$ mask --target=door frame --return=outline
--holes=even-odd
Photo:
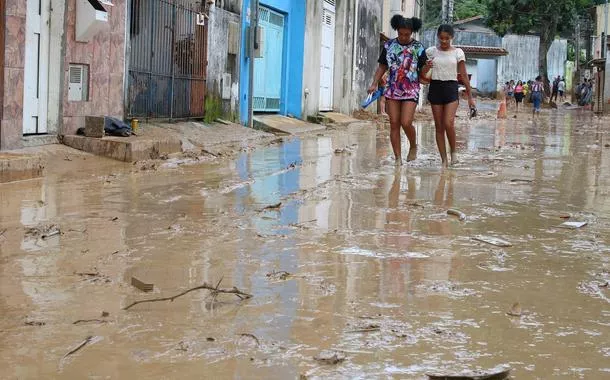
[[[261,27],[261,7],[268,12],[269,16],[274,15],[282,18],[281,33],[282,33],[281,48],[279,56],[281,61],[279,87],[280,85],[279,96],[277,107],[267,107],[267,99],[275,99],[266,97],[267,92],[263,91],[265,97],[255,96],[256,92],[256,62],[261,58],[254,58],[252,62],[254,65],[254,83],[252,96],[254,100],[253,105],[254,112],[271,113],[282,113],[282,105],[285,101],[285,88],[284,67],[286,63],[287,55],[287,39],[288,37],[286,28],[288,19],[286,14],[264,4],[260,4],[258,12],[258,26]],[[267,39],[269,35],[265,28],[262,32],[263,42],[263,55],[262,59],[267,63],[269,42],[268,44]],[[262,98],[262,101],[266,104],[262,107],[257,107],[256,100],[255,98]],[[266,73],[266,67],[262,69]],[[269,20],[267,23],[272,24]],[[278,27],[280,25],[274,25]]]
[[[22,132],[29,135],[48,134],[48,103],[49,81],[50,51],[50,20],[51,16],[50,7],[50,0],[26,0],[25,53],[23,107],[23,123]],[[39,30],[39,35],[37,53],[37,61],[31,58],[33,47],[28,42],[28,37],[32,33],[36,33],[31,29],[34,22],[30,16],[30,12],[37,4],[40,8]],[[28,92],[28,80],[32,80],[30,74],[35,72],[36,67],[37,71],[36,93],[37,99],[36,109],[30,104],[32,88]],[[26,132],[26,119],[32,116],[31,114],[36,114],[37,120],[35,130]]]
[[[319,111],[332,111],[334,106],[334,68],[335,46],[336,24],[336,5],[332,5],[328,2],[323,0],[322,3],[323,10],[322,13],[322,18],[324,18],[325,11],[331,12],[333,15],[333,35],[331,39],[332,46],[331,57],[331,76],[330,80],[328,84],[330,93],[330,106],[326,107],[322,107],[322,78],[321,74],[322,68],[322,55],[320,50],[320,75],[318,107]],[[321,41],[321,50],[323,46],[322,42],[323,36],[323,32],[322,30]],[[324,20],[321,21],[324,23]]]

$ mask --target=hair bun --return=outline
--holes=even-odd
[[[404,24],[405,19],[402,15],[398,14],[396,14],[391,18],[390,22],[392,29],[397,30]]]
[[[421,19],[416,17],[412,17],[411,22],[413,27],[413,31],[416,32],[420,30],[423,24]]]

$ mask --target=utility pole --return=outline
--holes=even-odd
[[[248,102],[248,127],[253,129],[253,101],[254,79],[255,46],[257,39],[256,32],[258,25],[258,10],[259,0],[250,0],[250,17],[248,53],[249,61]]]
[[[608,53],[608,0],[606,0],[606,2],[604,5],[604,37],[602,40],[602,58],[606,58],[606,56]]]
[[[441,15],[442,23],[447,24],[452,24],[453,22],[453,16],[454,0],[442,0],[442,11]]]

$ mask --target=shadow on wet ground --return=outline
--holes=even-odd
[[[501,364],[512,366],[515,378],[602,378],[610,376],[609,310],[610,198],[610,132],[605,121],[575,112],[555,111],[533,122],[524,114],[506,121],[478,119],[458,123],[461,165],[442,171],[434,143],[434,127],[427,122],[417,124],[420,153],[418,160],[396,169],[392,163],[387,126],[377,129],[367,122],[238,154],[236,158],[189,165],[162,165],[155,172],[135,170],[132,166],[78,156],[50,171],[44,179],[0,185],[0,343],[2,378],[75,378],[79,377],[222,378],[422,378],[431,371],[491,368]],[[255,296],[250,300],[200,290],[170,301],[139,304],[128,310],[121,309],[136,300],[170,296],[203,283],[219,284],[222,289],[236,287]],[[312,358],[327,349],[339,351],[345,358],[335,365]],[[155,286],[148,294],[131,286],[132,276]],[[503,248],[472,238],[499,238],[511,244]],[[582,221],[588,224],[578,229],[560,228],[565,221]],[[516,301],[521,305],[515,316],[505,314]],[[455,208],[465,214],[463,221],[446,210]]]

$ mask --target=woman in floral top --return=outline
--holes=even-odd
[[[385,43],[378,61],[379,65],[372,83],[369,89],[369,93],[376,91],[379,81],[387,70],[388,76],[384,91],[384,96],[386,100],[386,111],[389,115],[391,128],[390,139],[397,165],[402,164],[400,130],[402,126],[409,141],[410,145],[407,161],[415,160],[417,155],[416,131],[412,124],[419,97],[420,86],[419,77],[421,69],[426,62],[425,50],[422,44],[413,38],[413,33],[417,32],[422,26],[421,20],[417,18],[405,18],[400,15],[394,15],[391,20],[391,27],[398,32],[397,38],[391,39]]]

